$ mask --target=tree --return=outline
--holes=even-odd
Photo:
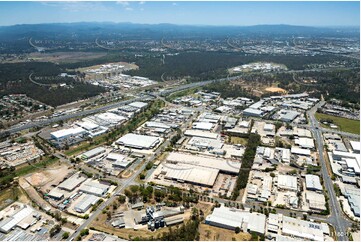
[[[68,239],[69,237],[69,232],[64,232],[62,236],[62,239]]]
[[[237,234],[241,232],[241,231],[240,227],[236,227],[235,230],[236,235]]]

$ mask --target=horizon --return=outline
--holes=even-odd
[[[1,27],[26,24],[79,23],[127,23],[156,25],[157,24],[169,24],[190,26],[224,26],[239,27],[263,25],[284,25],[314,27],[360,27],[360,2],[356,1],[342,2],[311,2],[307,1],[301,2],[206,2],[169,1],[165,2],[144,1],[96,2],[74,1],[70,2],[0,2]]]

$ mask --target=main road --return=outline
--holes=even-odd
[[[325,187],[328,193],[329,197],[329,201],[330,213],[331,213],[328,219],[335,227],[337,240],[341,241],[347,241],[348,239],[347,233],[348,233],[347,229],[350,228],[351,223],[345,217],[338,201],[337,200],[332,181],[330,176],[328,172],[326,162],[324,158],[324,147],[322,133],[320,129],[320,125],[315,117],[315,113],[319,107],[321,107],[324,103],[324,101],[320,101],[319,103],[307,112],[307,116],[309,117],[310,127],[316,141],[316,146],[319,153],[319,159],[321,167],[321,171]]]

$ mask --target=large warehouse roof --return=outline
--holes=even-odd
[[[184,134],[187,136],[197,137],[206,138],[214,139],[218,139],[219,135],[219,134],[206,131],[196,130],[186,130]]]
[[[322,241],[324,240],[323,232],[321,224],[311,222],[299,219],[283,216],[282,227],[282,233],[284,234],[291,235],[295,237],[302,238],[307,240]]]
[[[90,181],[90,182],[85,183],[80,187],[80,191],[98,196],[102,196],[108,191],[109,187],[110,186],[106,185],[95,182]]]
[[[24,219],[34,212],[34,210],[30,207],[29,206],[22,208],[22,209],[10,217],[9,217],[5,219],[0,222],[0,231],[7,233],[14,227]]]
[[[223,142],[219,140],[215,139],[201,138],[197,137],[193,137],[189,140],[188,144],[194,146],[202,148],[220,149],[223,147]]]
[[[128,105],[134,107],[135,107],[140,109],[146,107],[148,104],[144,102],[133,102]]]
[[[298,189],[297,178],[296,176],[286,175],[278,175],[278,187],[282,189],[291,190],[297,191]]]
[[[262,214],[256,213],[252,213],[240,210],[240,209],[229,208],[222,206],[214,209],[211,215],[207,216],[206,223],[222,227],[234,228],[238,227],[242,228],[242,227],[246,226],[246,229],[251,231],[256,232],[263,234],[265,231],[266,216]]]
[[[168,162],[190,164],[208,168],[212,168],[217,169],[221,171],[229,173],[238,174],[239,170],[241,166],[241,163],[228,160],[220,158],[207,157],[203,156],[187,154],[183,153],[175,152],[173,152],[169,154],[169,155],[166,159]]]
[[[84,132],[86,132],[83,128],[79,127],[75,127],[77,128],[71,128],[59,130],[51,133],[51,136],[57,139],[59,139],[70,136],[74,136],[80,134]]]
[[[95,204],[100,198],[96,196],[92,195],[86,195],[83,199],[76,204],[74,208],[77,212],[84,212],[90,208],[90,206]]]
[[[196,184],[208,186],[213,186],[217,178],[219,171],[218,169],[207,168],[185,164],[172,164],[168,163],[163,166],[162,172],[166,172],[165,178],[170,179],[184,181]]]
[[[193,124],[193,129],[207,130],[211,130],[213,126],[213,124],[212,123],[204,122],[196,122],[194,123]]]
[[[83,182],[87,179],[86,178],[82,176],[78,173],[75,174],[61,183],[60,183],[58,187],[63,189],[66,190],[71,191],[73,190]]]
[[[306,188],[310,190],[317,190],[322,191],[323,189],[322,190],[322,185],[321,185],[319,176],[313,175],[308,174],[308,175],[305,176],[306,184]]]
[[[130,133],[125,135],[116,141],[116,144],[123,145],[127,147],[137,148],[140,149],[150,149],[155,147],[160,141],[159,137],[143,135],[133,134],[134,133]]]

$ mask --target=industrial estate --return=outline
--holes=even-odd
[[[17,47],[10,41],[0,44],[0,75],[15,76],[5,84],[0,83],[0,166],[0,241],[71,241],[164,240],[317,241],[335,241],[360,240],[360,157],[359,64],[359,32],[325,32],[321,35],[308,29],[286,30],[263,32],[227,29],[223,31],[203,29],[199,37],[198,29],[159,29],[155,27],[124,28],[121,38],[101,28],[94,25],[84,37],[82,32],[62,32],[54,26],[55,41],[40,37],[45,33],[23,38],[27,43],[19,42]],[[8,32],[0,28],[0,37]],[[164,32],[173,37],[164,38]]]

